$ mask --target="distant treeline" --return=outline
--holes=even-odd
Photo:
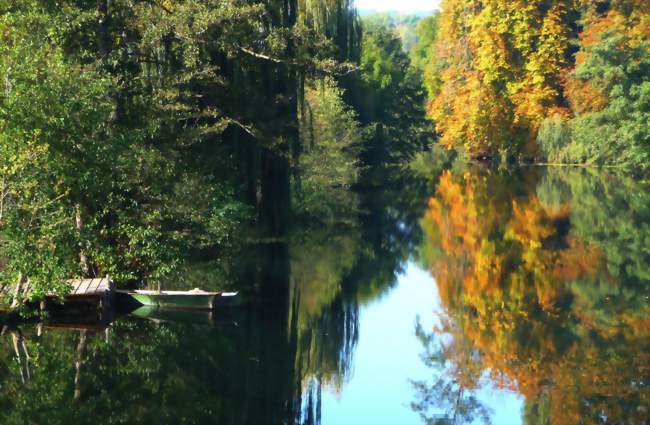
[[[550,162],[604,164],[647,169],[650,159],[650,2],[643,0],[562,0],[558,1],[538,0],[443,0],[436,30],[437,35],[428,52],[425,80],[430,96],[429,113],[441,135],[440,143],[445,147],[465,151],[469,156],[533,157]]]

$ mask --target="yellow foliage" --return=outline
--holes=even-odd
[[[567,204],[547,205],[541,202],[532,190],[524,187],[525,199],[512,190],[499,191],[499,180],[490,174],[485,177],[467,174],[459,176],[446,171],[440,178],[436,194],[429,201],[423,224],[429,253],[428,264],[437,283],[442,303],[448,315],[444,330],[454,337],[449,352],[451,362],[456,365],[457,381],[470,388],[477,385],[470,380],[486,371],[497,385],[517,391],[530,400],[550,399],[551,424],[579,423],[585,409],[583,399],[604,400],[615,391],[629,392],[620,396],[635,398],[633,386],[627,384],[621,372],[641,367],[649,359],[638,353],[639,347],[619,345],[618,349],[629,350],[628,355],[615,355],[594,343],[589,333],[596,332],[603,338],[620,339],[623,332],[627,342],[640,343],[650,335],[650,321],[640,316],[620,317],[621,323],[607,326],[597,317],[591,317],[599,311],[582,307],[572,286],[576,281],[588,285],[597,275],[609,280],[604,256],[600,248],[576,239],[566,231],[571,211]],[[617,404],[601,408],[617,423],[627,417]],[[573,344],[567,328],[579,323],[578,332],[586,333],[584,340]],[[577,306],[567,310],[573,299]]]
[[[575,6],[573,0],[556,1],[547,9],[543,0],[522,1],[485,0],[481,1],[461,0],[445,0],[442,4],[441,28],[434,49],[435,69],[439,70],[437,79],[429,76],[428,81],[434,81],[429,113],[442,137],[441,143],[448,148],[462,147],[473,155],[493,154],[500,150],[523,151],[536,137],[536,133],[542,121],[557,111],[562,102],[563,78],[569,64],[569,47],[571,30],[568,16]]]

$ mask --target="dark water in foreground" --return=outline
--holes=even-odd
[[[232,270],[234,281],[280,289],[278,298],[212,313],[144,312],[116,317],[111,323],[28,324],[5,327],[0,338],[0,423],[172,423],[263,424],[296,423],[349,424],[487,423],[504,424],[646,424],[650,413],[650,195],[648,188],[627,177],[579,170],[531,169],[508,172],[477,170],[444,173],[427,181],[407,182],[363,198],[361,218],[334,225],[305,225],[292,231],[287,240],[252,249],[247,268]]]

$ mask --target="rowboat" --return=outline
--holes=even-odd
[[[126,291],[125,293],[144,306],[163,308],[187,309],[196,310],[211,310],[216,307],[236,304],[238,299],[238,292],[207,292],[197,288],[190,291],[167,291],[145,290]]]

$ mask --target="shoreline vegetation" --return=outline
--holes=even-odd
[[[212,289],[238,289],[241,283],[228,277],[231,264],[249,248],[251,240],[286,241],[292,223],[353,224],[364,209],[360,192],[395,184],[394,170],[419,170],[427,174],[476,159],[495,165],[552,165],[622,169],[648,178],[650,159],[650,3],[642,0],[574,1],[443,0],[440,11],[428,16],[383,13],[359,14],[351,0],[229,1],[140,2],[99,0],[91,5],[65,0],[55,6],[36,0],[0,1],[0,261],[0,283],[12,286],[30,279],[33,300],[51,293],[66,294],[66,278],[111,275],[120,286],[182,285],[207,280]]]
[[[364,423],[389,418],[394,422],[455,423],[594,424],[648,424],[650,369],[650,0],[442,0],[442,10],[431,15],[358,12],[351,0],[0,0],[0,282],[1,370],[0,424],[137,423],[318,424],[338,419]],[[242,305],[208,311],[164,308],[181,304],[148,299],[143,309],[130,297],[138,288],[169,292],[190,290],[215,308],[210,292],[238,292]]]
[[[250,248],[249,240],[286,241],[291,222],[354,223],[359,214],[356,187],[382,184],[387,170],[406,162],[418,151],[433,144],[433,130],[424,113],[425,96],[419,74],[411,71],[410,60],[395,30],[363,23],[350,0],[290,1],[232,1],[138,2],[101,0],[91,5],[67,0],[54,5],[36,0],[17,2],[0,1],[0,168],[0,283],[13,286],[31,282],[30,302],[52,293],[66,295],[68,278],[111,275],[119,287],[156,286],[160,281],[172,286],[203,282],[211,289],[236,289],[242,285],[228,275],[232,263]],[[288,288],[267,289],[282,299]],[[266,293],[262,284],[248,284]]]

